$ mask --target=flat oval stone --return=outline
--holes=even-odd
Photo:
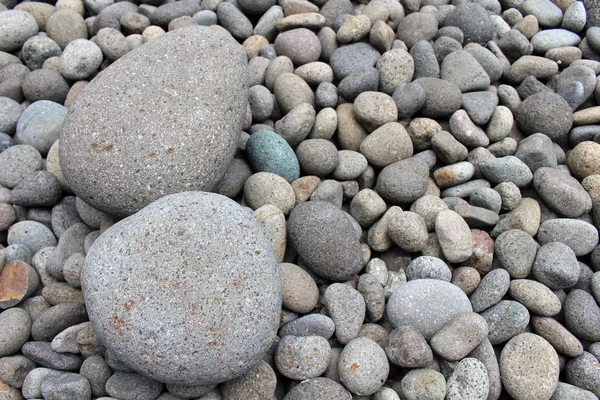
[[[478,313],[464,313],[457,316],[450,321],[440,330],[435,334],[431,340],[431,344],[432,348],[435,352],[446,360],[455,361],[461,360],[465,357],[487,338],[488,330],[487,322]]]
[[[225,172],[233,156],[247,105],[247,68],[243,49],[221,28],[189,26],[164,35],[132,51],[120,59],[89,84],[73,105],[61,132],[60,158],[62,171],[69,185],[77,195],[92,206],[108,213],[124,216],[131,214],[158,198],[168,194],[191,190],[213,190]]]
[[[148,206],[138,213],[112,226],[97,239],[88,253],[82,276],[82,287],[91,322],[98,337],[126,365],[162,382],[186,385],[205,385],[219,383],[241,375],[261,360],[272,345],[278,327],[281,304],[281,286],[276,259],[269,240],[258,223],[249,212],[224,196],[200,192],[185,192],[164,197]],[[146,275],[147,279],[132,278]]]
[[[529,333],[522,333],[509,341],[503,349],[500,358],[500,369],[504,386],[507,392],[516,399],[550,398],[555,390],[558,383],[559,367],[559,360],[558,355],[552,346],[544,339],[537,335]]]
[[[574,218],[591,211],[592,200],[587,192],[575,178],[555,168],[543,167],[534,172],[533,181],[535,189],[551,209],[564,216]]]
[[[418,329],[428,341],[448,322],[457,315],[466,312],[472,312],[472,307],[467,297],[461,289],[454,285],[445,281],[429,279],[416,279],[408,282],[395,291],[389,300],[387,306],[387,315],[392,326],[397,327],[404,325],[411,325]]]
[[[543,222],[540,226],[537,237],[540,244],[543,245],[552,242],[560,242],[569,246],[576,256],[583,256],[592,252],[598,244],[598,230],[591,224],[582,220],[566,218],[557,218],[549,220]]]
[[[531,312],[543,316],[552,316],[558,314],[562,307],[560,300],[548,287],[541,283],[533,280],[523,279],[515,279],[510,284],[510,293],[512,298],[524,305]]]

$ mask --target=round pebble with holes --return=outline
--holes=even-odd
[[[163,197],[147,206],[141,211],[115,224],[97,239],[87,255],[82,276],[82,287],[89,316],[95,331],[106,347],[128,366],[153,379],[167,383],[186,385],[208,385],[220,383],[245,373],[267,354],[276,337],[281,307],[281,285],[277,262],[269,240],[259,224],[248,211],[224,196],[203,192],[186,192]]]

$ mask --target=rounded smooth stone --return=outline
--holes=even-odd
[[[103,53],[96,43],[85,39],[75,39],[66,46],[60,57],[59,71],[66,79],[73,80],[82,80],[88,78],[96,72],[102,63],[103,59]]]
[[[386,355],[383,349],[375,342],[369,338],[359,337],[349,342],[344,348],[341,354],[338,366],[340,380],[344,385],[348,389],[353,393],[363,396],[369,396],[376,392],[383,384],[387,379],[389,371],[389,363]]]
[[[434,351],[443,358],[450,361],[459,361],[465,357],[487,338],[488,330],[488,326],[486,320],[476,313],[464,313],[458,315],[450,321],[441,329],[435,334],[431,340],[431,346]]]
[[[7,52],[12,52],[17,50],[31,37],[37,34],[39,29],[38,25],[35,19],[30,13],[19,10],[6,10],[0,13],[0,51]]]
[[[118,399],[124,398],[127,399],[143,400],[156,399],[161,392],[163,387],[163,384],[147,377],[134,372],[125,372],[117,371],[107,380],[105,388],[108,395]]]
[[[560,242],[565,244],[571,248],[576,256],[583,256],[592,252],[598,244],[598,230],[592,224],[578,219],[562,218],[557,218],[545,221],[541,224],[537,234],[538,242],[542,245],[552,242]]]
[[[420,113],[425,117],[434,118],[446,117],[452,114],[462,106],[462,93],[458,86],[451,82],[436,78],[420,78],[414,81],[414,82],[420,85],[424,90],[426,94],[426,98],[424,106],[420,109]]]
[[[72,398],[83,399],[87,399],[91,398],[92,393],[89,381],[84,377],[75,373],[62,373],[54,376],[50,376],[43,380],[41,387],[41,393],[45,400],[60,400]]]
[[[22,90],[25,97],[28,101],[33,102],[40,100],[49,100],[63,105],[69,90],[69,85],[59,72],[53,69],[42,68],[42,69],[35,70],[25,75],[21,85]]]
[[[321,54],[321,43],[315,33],[308,29],[304,28],[297,28],[279,34],[275,40],[274,46],[278,56],[287,56],[297,66],[306,64],[311,62],[318,61]]]
[[[316,306],[319,299],[319,293],[318,288],[313,278],[303,269],[296,265],[288,263],[281,263],[279,266],[282,285],[282,301],[284,307],[293,312],[302,313],[308,313]]]
[[[453,263],[465,261],[473,254],[473,241],[471,232],[469,226],[463,218],[455,212],[451,210],[444,210],[437,214],[435,222],[435,230],[444,256],[449,262]]]
[[[493,24],[486,9],[480,3],[466,3],[457,6],[445,19],[444,26],[456,26],[464,33],[464,44],[473,43],[478,43],[483,46],[493,39],[494,35],[494,31]]]
[[[189,26],[166,34],[130,52],[89,84],[73,105],[61,132],[60,156],[62,172],[73,191],[85,201],[97,209],[116,215],[125,216],[135,212],[163,195],[190,190],[213,190],[225,172],[234,154],[247,103],[247,92],[244,88],[248,78],[245,59],[241,58],[243,49],[221,28]],[[182,80],[180,76],[194,69],[190,79]],[[105,98],[119,98],[106,104]],[[196,123],[200,119],[206,120],[203,124]],[[221,78],[213,79],[216,72]],[[155,136],[157,131],[164,132],[159,136]],[[196,97],[201,98],[199,102],[192,100]],[[147,63],[148,58],[156,61]]]
[[[41,68],[46,60],[51,57],[60,56],[61,54],[61,49],[59,45],[47,36],[37,35],[27,40],[22,48],[22,57],[27,66],[32,70]]]
[[[435,15],[431,13],[419,12],[412,13],[401,19],[397,29],[397,38],[405,43],[408,48],[412,48],[416,43],[422,40],[428,41],[433,39],[438,29],[438,21]]]
[[[289,72],[284,72],[277,77],[274,82],[273,89],[278,104],[281,110],[285,115],[295,108],[305,103],[314,107],[315,103],[314,93],[306,81],[305,81],[297,75]]]
[[[565,380],[570,383],[582,389],[590,391],[596,396],[600,395],[600,364],[597,358],[592,354],[588,352],[584,352],[582,355],[574,359],[568,361],[565,367]]]
[[[288,335],[281,338],[274,355],[275,363],[279,372],[290,379],[303,380],[317,377],[324,373],[329,363],[331,348],[326,339],[320,336],[305,336],[301,337]]]
[[[575,178],[555,168],[543,167],[534,172],[533,181],[535,189],[542,198],[551,209],[564,216],[574,218],[591,211],[592,201],[588,193]]]
[[[535,52],[539,54],[544,54],[548,51],[555,48],[573,46],[577,46],[581,40],[578,34],[565,29],[546,29],[535,34],[531,39],[531,43],[533,46]]]
[[[360,151],[372,165],[381,168],[385,167],[399,160],[408,158],[412,156],[414,151],[412,142],[409,135],[406,130],[400,123],[394,122],[390,122],[378,128],[369,134],[360,144]]]
[[[573,120],[573,114],[571,108],[567,102],[559,95],[549,91],[544,91],[528,97],[522,102],[517,111],[516,120],[521,131],[526,135],[542,132],[556,142],[563,142],[567,139],[568,133],[571,128]]]
[[[405,211],[394,218],[389,220],[388,225],[388,234],[391,240],[401,249],[408,252],[419,252],[427,245],[428,237],[427,227],[424,220],[419,214],[409,211]]]
[[[428,279],[418,279],[407,282],[393,293],[387,304],[387,313],[390,323],[395,327],[403,325],[412,325],[420,331],[427,340],[431,339],[436,332],[457,315],[466,312],[472,312],[472,307],[470,301],[461,289],[454,285],[445,281]]]
[[[352,400],[352,396],[342,384],[328,378],[322,377],[310,379],[301,382],[290,390],[284,398],[284,400],[329,400],[333,399],[340,400]]]
[[[8,231],[7,243],[10,245],[18,243],[26,246],[31,250],[32,254],[36,254],[40,250],[45,247],[53,247],[57,245],[56,237],[48,227],[38,222],[26,220],[28,221],[22,221],[12,225]]]
[[[254,211],[267,204],[271,204],[280,209],[283,214],[287,216],[295,206],[295,195],[290,183],[280,176],[269,172],[259,172],[250,176],[246,181],[244,185],[244,199]]]
[[[525,331],[530,319],[529,313],[525,306],[515,301],[509,300],[502,300],[480,314],[488,323],[489,330],[488,339],[494,345],[502,343]]]
[[[384,349],[389,360],[395,365],[406,368],[420,368],[430,364],[433,360],[433,354],[429,345],[419,331],[411,325],[404,325],[395,329],[389,333]]]
[[[390,203],[397,204],[404,204],[413,202],[425,194],[429,183],[429,169],[425,161],[415,158],[411,158],[398,161],[387,166],[380,172],[376,183],[375,190],[383,199]]]
[[[303,172],[308,175],[314,175],[322,177],[328,175],[335,170],[339,161],[339,154],[335,145],[328,140],[322,139],[308,139],[300,143],[296,149],[296,155]]]
[[[88,30],[85,22],[82,16],[76,11],[65,9],[61,10],[57,10],[48,20],[46,24],[46,31],[49,37],[53,40],[63,49],[72,41],[76,39],[88,39]]]
[[[45,156],[58,138],[66,116],[68,109],[60,104],[46,100],[41,100],[33,103],[22,113],[17,124],[15,137],[16,143],[29,145],[33,147]]]
[[[294,152],[287,142],[279,135],[272,131],[262,130],[252,134],[246,143],[246,150],[250,163],[254,169],[259,172],[269,172],[274,173],[291,182],[299,178],[300,168],[298,161]]]
[[[560,300],[548,287],[541,283],[533,280],[523,279],[515,279],[510,284],[510,293],[512,298],[527,307],[529,311],[535,314],[543,316],[552,316],[558,314],[562,307]]]
[[[165,197],[151,204],[135,215],[112,226],[97,239],[87,255],[82,277],[82,287],[89,315],[96,334],[107,347],[129,366],[161,382],[189,385],[205,385],[219,383],[243,374],[260,360],[272,345],[278,325],[281,302],[281,286],[275,257],[269,240],[256,220],[245,210],[224,196],[200,192],[186,192]],[[140,274],[152,278],[144,280],[130,278]],[[164,221],[162,229],[156,230],[157,221]],[[146,352],[150,344],[153,349],[151,353]],[[131,263],[132,256],[140,261]]]
[[[29,174],[42,168],[42,158],[39,152],[34,148],[28,145],[15,145],[0,153],[0,184],[8,188],[14,188]]]
[[[388,123],[397,121],[398,117],[398,110],[392,97],[383,93],[366,91],[357,96],[354,102],[354,112],[357,119],[360,122],[370,131],[372,131]]]
[[[355,72],[368,67],[374,67],[381,56],[379,52],[369,44],[362,42],[339,47],[330,55],[330,64],[336,76],[340,81]]]
[[[559,369],[559,360],[558,355],[552,346],[544,339],[537,335],[529,333],[523,333],[511,339],[503,348],[500,357],[500,368],[503,384],[506,391],[516,400],[539,399],[549,399],[554,392],[558,383]]]
[[[362,253],[354,225],[350,216],[329,202],[321,201],[311,201],[298,204],[291,213],[288,220],[288,235],[301,260],[316,274],[327,279],[338,281],[348,280],[362,269]]]
[[[278,335],[281,337],[288,335],[299,336],[321,336],[328,340],[333,336],[336,326],[332,319],[322,314],[309,314],[294,320],[287,323],[280,328]]]
[[[595,142],[585,141],[578,144],[569,154],[567,162],[570,169],[573,174],[580,179],[583,179],[590,175],[600,174],[600,144]]]
[[[569,331],[581,339],[593,342],[600,342],[600,309],[592,295],[580,289],[573,289],[567,296],[563,306],[563,312],[565,320],[565,325]]]
[[[17,126],[18,121],[24,110],[19,103],[12,99],[7,97],[0,97],[0,109],[2,110],[0,114],[0,132],[3,132],[12,135],[14,134]]]
[[[430,368],[411,369],[403,378],[400,383],[400,392],[403,399],[410,400],[445,400],[447,388],[445,377],[439,372]],[[397,388],[395,384],[393,388]]]
[[[423,279],[437,279],[449,282],[452,278],[452,272],[446,263],[442,260],[436,257],[428,256],[420,256],[411,261],[406,268],[406,275],[408,280]]]
[[[540,282],[552,289],[565,289],[573,287],[578,281],[580,273],[580,268],[575,253],[565,244],[558,242],[551,242],[543,245],[538,251],[533,266],[532,271],[535,278]]]
[[[8,356],[17,353],[28,340],[31,332],[31,319],[28,313],[22,309],[14,307],[15,308],[10,308],[0,313],[0,322],[5,328],[0,331],[0,357]]]

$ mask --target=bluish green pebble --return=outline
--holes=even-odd
[[[299,164],[296,156],[294,152],[287,142],[279,135],[273,131],[265,130],[260,130],[251,135],[246,146],[246,150],[251,166],[258,172],[270,172],[278,175],[291,182],[299,178],[300,170]]]

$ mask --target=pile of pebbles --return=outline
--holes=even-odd
[[[600,395],[600,105],[600,2],[596,0],[368,0],[185,0],[175,1],[51,0],[47,2],[0,0],[0,329],[0,399],[159,400],[191,399],[316,400],[598,399]]]

